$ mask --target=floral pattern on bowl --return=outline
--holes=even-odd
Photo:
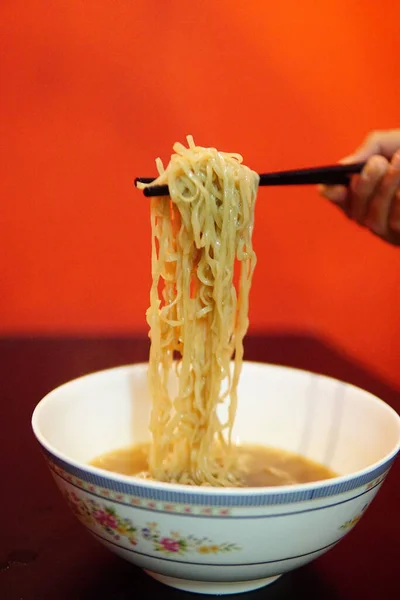
[[[196,552],[202,554],[218,554],[242,550],[238,544],[228,542],[217,544],[205,537],[199,538],[192,535],[183,535],[177,531],[173,531],[166,535],[159,530],[157,522],[146,523],[146,527],[139,528],[133,524],[131,520],[121,518],[113,506],[99,503],[93,499],[87,499],[65,489],[64,495],[72,511],[79,520],[87,526],[96,528],[110,536],[116,541],[125,538],[131,546],[135,546],[141,541],[151,545],[153,551],[162,553],[166,555],[184,555],[191,552]]]
[[[347,531],[351,529],[358,523],[365,512],[369,505],[369,503],[368,503],[363,506],[363,507],[359,513],[355,515],[352,519],[347,521],[341,525],[339,529]]]

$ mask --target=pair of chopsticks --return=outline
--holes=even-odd
[[[260,174],[260,179],[259,186],[275,186],[325,184],[326,185],[348,185],[350,181],[350,176],[361,172],[365,165],[365,162],[343,165],[334,165],[302,169],[290,170]],[[158,196],[165,196],[169,195],[168,185],[154,186],[147,187],[142,190],[145,196],[149,197]],[[155,179],[153,178],[135,178],[135,186],[139,181],[140,183],[151,184]]]

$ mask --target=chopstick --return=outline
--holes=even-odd
[[[350,181],[350,176],[361,172],[365,165],[365,162],[342,165],[332,165],[326,166],[282,171],[260,174],[260,179],[259,186],[276,186],[299,185],[313,185],[317,184],[336,185],[348,185]],[[142,191],[146,197],[159,196],[165,196],[169,195],[168,185],[154,186],[144,188]],[[156,179],[152,178],[143,178],[139,177],[135,179],[135,186],[139,182],[149,184]]]

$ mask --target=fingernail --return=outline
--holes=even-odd
[[[392,159],[391,164],[395,169],[400,170],[400,150],[397,150],[393,156]]]
[[[369,165],[369,163],[368,162],[365,168],[364,168],[360,174],[360,179],[365,182],[369,181],[374,174],[374,170],[373,166]]]

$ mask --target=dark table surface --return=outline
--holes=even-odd
[[[70,379],[95,370],[146,360],[148,356],[148,341],[143,339],[74,339],[0,338],[0,516],[0,600],[123,600],[133,598],[144,598],[153,594],[166,599],[182,600],[197,597],[192,594],[179,592],[155,582],[139,570],[110,553],[87,534],[66,507],[48,472],[30,428],[30,418],[35,405],[51,389]],[[284,576],[271,586],[240,596],[249,600],[267,599],[278,600],[305,597],[311,600],[396,599],[400,597],[400,517],[400,461],[397,461],[377,497],[357,527],[336,547],[309,565]],[[322,341],[310,337],[278,335],[248,338],[246,342],[246,359],[290,365],[333,376],[360,386],[378,395],[400,412],[400,393],[362,368]]]

